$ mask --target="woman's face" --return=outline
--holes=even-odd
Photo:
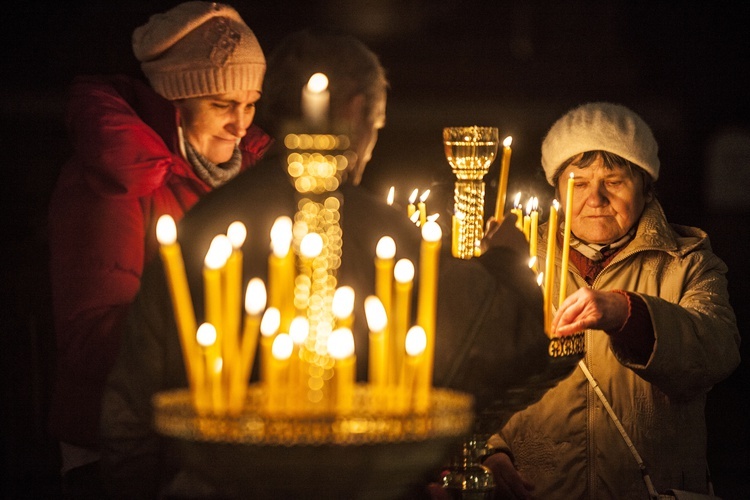
[[[252,124],[255,114],[255,105],[261,94],[257,91],[235,91],[224,94],[184,99],[173,102],[180,112],[183,131],[186,139],[196,151],[213,163],[220,164],[231,159],[236,144],[246,133],[247,128]]]
[[[618,166],[611,170],[605,168],[602,158],[598,157],[590,166],[582,169],[572,163],[562,173],[558,180],[558,189],[561,197],[562,207],[567,205],[567,185],[571,172],[575,177],[573,194],[571,228],[572,233],[578,238],[588,243],[607,244],[615,241],[626,234],[637,222],[650,196],[644,194],[643,178],[637,171]]]

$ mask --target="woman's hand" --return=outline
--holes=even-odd
[[[518,252],[522,255],[528,256],[529,249],[528,242],[521,231],[515,225],[517,218],[515,214],[507,214],[499,224],[493,216],[488,220],[486,230],[484,236],[481,241],[481,249],[482,253],[493,247],[508,247]]]
[[[531,492],[534,488],[532,484],[524,479],[516,469],[508,455],[502,452],[498,452],[490,456],[484,460],[483,465],[491,470],[496,485],[495,490],[495,499],[521,499],[525,500],[531,498]]]
[[[598,329],[611,332],[620,330],[626,322],[629,312],[628,299],[620,293],[608,291],[598,291],[585,288],[581,288],[566,298],[554,316],[552,323],[552,333],[559,337],[571,335],[589,328]]]

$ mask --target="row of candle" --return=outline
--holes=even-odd
[[[543,272],[538,273],[538,281],[543,288],[544,304],[544,319],[545,331],[551,337],[551,327],[553,312],[553,304],[552,297],[556,274],[555,264],[557,249],[557,231],[559,227],[559,217],[560,205],[557,200],[553,200],[549,210],[546,260]],[[516,227],[521,230],[529,243],[529,265],[532,270],[537,271],[538,232],[539,215],[538,201],[536,197],[529,198],[524,212],[520,203],[521,193],[517,193],[511,212],[516,215]],[[571,231],[571,216],[574,185],[575,179],[572,173],[567,181],[566,194],[566,205],[564,213],[563,240],[561,247],[561,259],[558,298],[558,309],[567,296],[567,287]]]
[[[235,221],[224,234],[214,237],[204,260],[205,322],[197,327],[180,248],[176,240],[176,227],[170,216],[164,215],[157,222],[157,236],[168,282],[190,388],[196,409],[200,412],[236,414],[242,410],[256,352],[259,347],[260,379],[267,392],[267,411],[305,412],[332,409],[347,411],[351,408],[356,377],[356,357],[352,332],[354,292],[350,287],[337,287],[331,307],[336,321],[327,340],[326,354],[332,361],[332,376],[324,401],[310,401],[304,398],[306,375],[315,353],[306,353],[305,342],[309,329],[305,312],[294,306],[294,284],[298,266],[309,264],[321,248],[320,235],[309,233],[300,241],[298,257],[291,248],[292,226],[290,218],[279,218],[272,230],[272,248],[268,263],[268,295],[263,280],[254,277],[246,285],[243,322],[241,318],[242,245],[247,234],[244,225]],[[395,242],[388,236],[381,238],[376,249],[376,292],[364,300],[369,333],[368,381],[383,399],[385,409],[404,411],[426,409],[433,373],[437,285],[441,232],[437,223],[428,220],[422,228],[422,237],[416,325],[411,325],[414,264],[405,258],[395,262]]]

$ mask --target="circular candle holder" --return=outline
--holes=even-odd
[[[428,410],[420,414],[382,410],[382,397],[366,384],[355,386],[352,411],[340,414],[332,411],[266,414],[255,409],[264,407],[265,397],[262,387],[250,386],[243,412],[236,416],[196,413],[186,389],[163,392],[153,396],[155,431],[173,440],[184,469],[214,485],[219,493],[231,498],[367,498],[378,499],[402,497],[414,488],[423,488],[428,475],[444,464],[449,454],[470,430],[473,422],[473,399],[469,395],[445,389],[432,389]]]

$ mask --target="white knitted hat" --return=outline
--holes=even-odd
[[[156,92],[169,100],[219,94],[240,90],[261,90],[266,67],[264,54],[255,36],[234,8],[226,5],[212,2],[192,1],[180,4],[164,13],[151,16],[148,22],[134,30],[132,40],[134,54],[141,63],[141,67]]]
[[[595,102],[582,105],[570,111],[555,122],[549,130],[542,144],[542,164],[548,183],[553,186],[553,177],[563,162],[576,155],[589,151],[601,150],[613,153],[639,166],[651,175],[654,181],[658,179],[660,164],[658,156],[658,146],[650,128],[638,115],[624,106],[603,102]]]

